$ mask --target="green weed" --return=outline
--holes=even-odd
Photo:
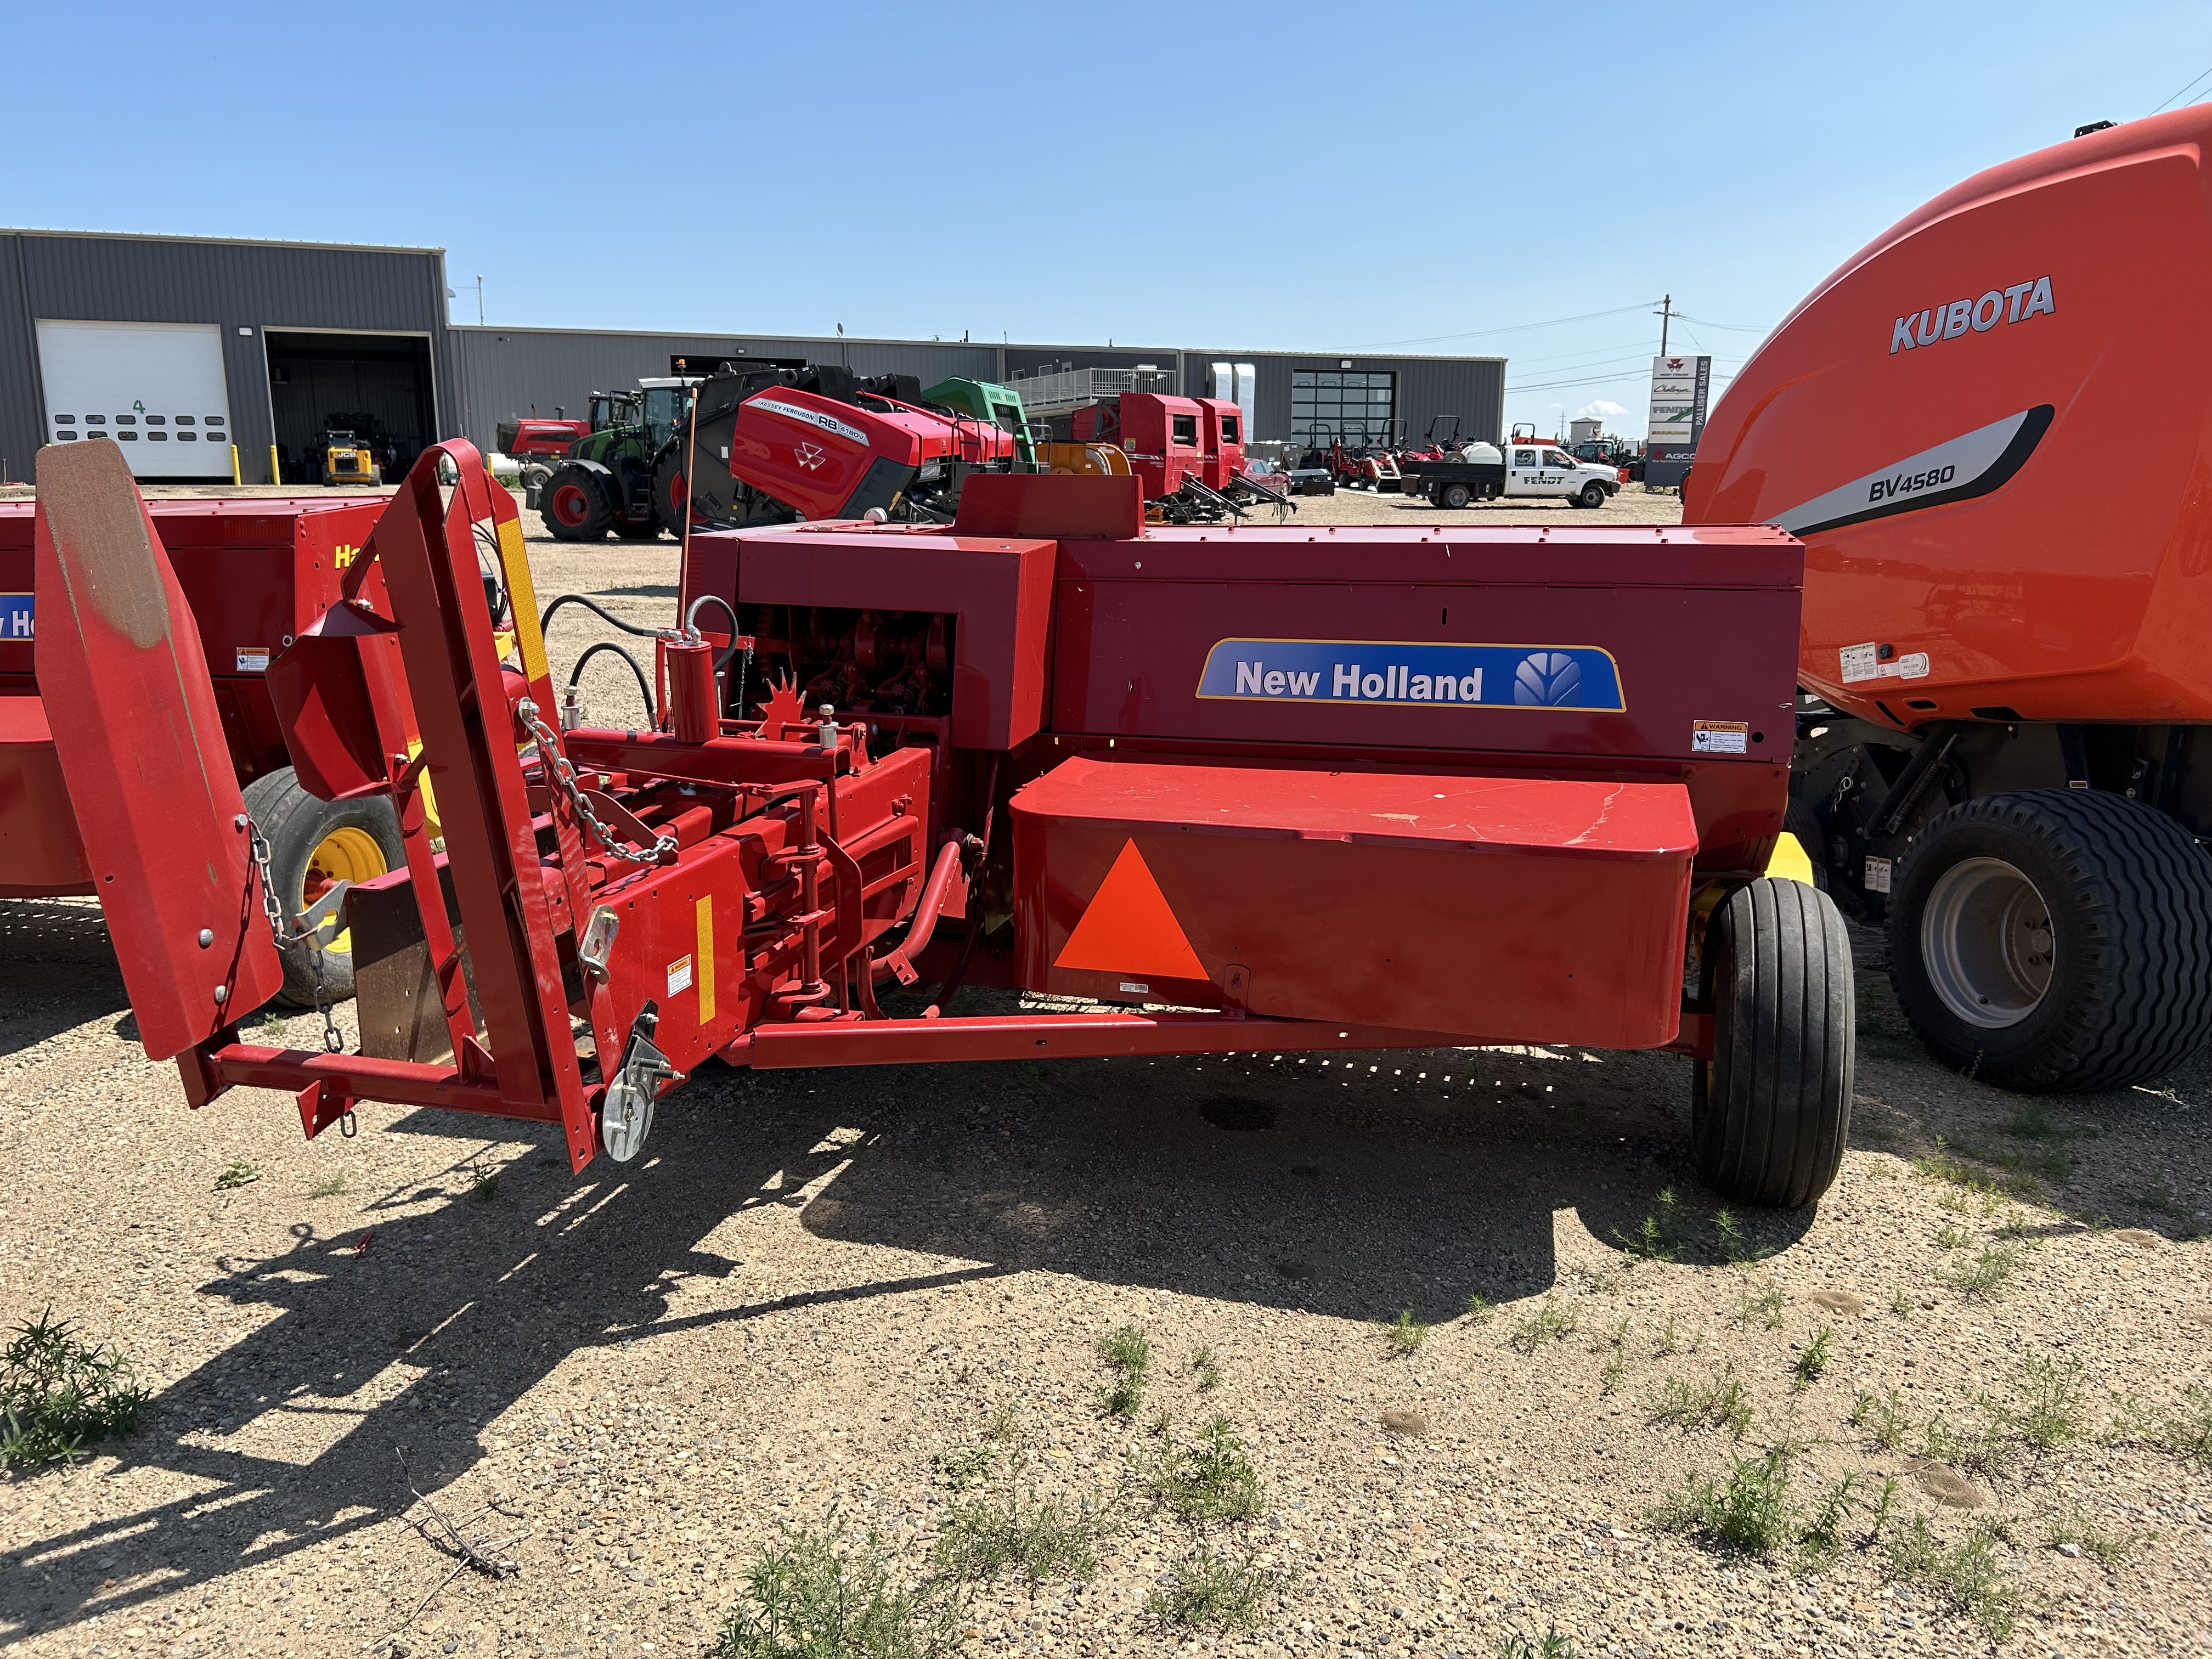
[[[2173,1413],[2156,1413],[2132,1398],[2125,1401],[2112,1429],[2113,1437],[2142,1441],[2190,1457],[2201,1463],[2212,1467],[2212,1390],[2194,1382],[2185,1387],[2183,1407]]]
[[[1036,1496],[1027,1476],[1027,1455],[1018,1450],[1006,1459],[1004,1474],[984,1497],[951,1504],[939,1537],[934,1557],[938,1570],[951,1580],[985,1583],[1012,1570],[1032,1588],[1054,1578],[1087,1579],[1097,1571],[1095,1541],[1105,1525],[1102,1510],[1092,1504]]]
[[[1376,1322],[1376,1328],[1383,1334],[1392,1352],[1399,1357],[1407,1357],[1417,1352],[1424,1343],[1430,1327],[1413,1319],[1409,1309],[1401,1309],[1395,1322]]]
[[[342,1172],[317,1183],[309,1189],[307,1195],[311,1200],[344,1195],[349,1192],[348,1176]]]
[[[1555,1626],[1550,1626],[1542,1638],[1534,1639],[1512,1633],[1501,1640],[1496,1650],[1499,1659],[1582,1659],[1581,1650],[1572,1639],[1558,1632]]]
[[[1863,1477],[1856,1471],[1842,1475],[1826,1492],[1817,1508],[1800,1530],[1798,1540],[1810,1565],[1826,1565],[1841,1550],[1844,1522],[1855,1504],[1856,1494]]]
[[[118,1352],[104,1346],[88,1346],[76,1337],[68,1320],[55,1321],[50,1309],[18,1326],[13,1340],[0,1353],[0,1469],[28,1468],[55,1462],[70,1462],[86,1455],[85,1444],[120,1435],[131,1428],[149,1396],[132,1382],[132,1368]]]
[[[1613,1229],[1613,1236],[1626,1253],[1640,1260],[1674,1261],[1680,1253],[1681,1240],[1676,1194],[1670,1187],[1656,1194],[1656,1203],[1634,1233],[1624,1233],[1618,1228]]]
[[[1573,1309],[1561,1305],[1555,1292],[1547,1291],[1540,1305],[1524,1319],[1516,1323],[1509,1335],[1509,1346],[1525,1355],[1533,1352],[1547,1340],[1563,1340],[1578,1328],[1578,1316]]]
[[[257,1166],[242,1160],[232,1160],[216,1177],[215,1186],[219,1190],[241,1188],[259,1180],[262,1173]]]
[[[1731,1264],[1743,1264],[1753,1259],[1755,1253],[1744,1237],[1739,1223],[1729,1210],[1724,1208],[1717,1212],[1714,1217],[1717,1250],[1723,1260]]]
[[[1256,1626],[1265,1606],[1287,1589],[1287,1575],[1259,1567],[1249,1550],[1238,1559],[1215,1550],[1210,1540],[1201,1540],[1171,1568],[1170,1583],[1147,1597],[1144,1611],[1161,1626],[1182,1629],[1244,1630]]]
[[[1961,1247],[1968,1242],[1971,1236],[1962,1229],[1952,1224],[1947,1224],[1940,1230],[1936,1241],[1940,1249],[1953,1249]]]
[[[1122,1326],[1099,1340],[1097,1351],[1110,1373],[1110,1382],[1097,1392],[1097,1405],[1109,1415],[1133,1419],[1141,1404],[1151,1356],[1149,1340],[1134,1326]]]
[[[2069,1521],[2052,1521],[2046,1528],[2047,1540],[2054,1549],[2066,1545],[2108,1569],[2119,1565],[2132,1551],[2135,1540],[2130,1536],[2106,1534],[2087,1521],[2079,1505],[2075,1504]]]
[[[1950,1612],[1972,1618],[1995,1643],[2007,1641],[2015,1626],[2021,1598],[2017,1589],[2002,1579],[1996,1557],[1996,1546],[2004,1537],[1999,1522],[1984,1522],[1974,1528],[1966,1539],[1947,1549],[1934,1535],[1924,1515],[1917,1515],[1910,1525],[1892,1540],[1887,1552],[1891,1577],[1925,1585]]]
[[[1889,1304],[1890,1310],[1893,1316],[1902,1318],[1910,1316],[1915,1311],[1916,1303],[1910,1294],[1901,1289],[1893,1291]]]
[[[2018,1247],[1985,1243],[1977,1256],[1970,1261],[1944,1264],[1936,1269],[1935,1276],[1941,1282],[1966,1296],[1995,1297],[2021,1264],[2021,1252]]]
[[[1790,1539],[1789,1461],[1778,1452],[1756,1456],[1736,1456],[1723,1478],[1694,1472],[1680,1491],[1667,1495],[1650,1518],[1665,1529],[1687,1533],[1714,1547],[1762,1554],[1770,1553]]]
[[[469,1184],[467,1195],[477,1201],[488,1202],[496,1198],[500,1178],[499,1171],[472,1164],[465,1168],[462,1172]]]
[[[1250,1519],[1261,1512],[1262,1500],[1257,1476],[1245,1445],[1225,1418],[1217,1413],[1193,1442],[1179,1447],[1170,1441],[1146,1484],[1151,1496],[1188,1525],[1199,1528],[1216,1522]]]
[[[1496,1312],[1496,1305],[1483,1295],[1480,1290],[1471,1290],[1467,1297],[1464,1310],[1468,1317],[1478,1322],[1486,1321]]]
[[[1221,1377],[1217,1358],[1210,1346],[1201,1346],[1193,1353],[1187,1366],[1196,1380],[1196,1386],[1200,1392],[1209,1392],[1219,1385]]]
[[[1904,1408],[1899,1391],[1893,1388],[1880,1396],[1868,1390],[1859,1390],[1847,1420],[1851,1425],[1866,1429],[1878,1446],[1887,1450],[1896,1450],[1911,1437],[1912,1419]]]
[[[1737,1323],[1747,1328],[1755,1322],[1769,1329],[1778,1329],[1783,1322],[1784,1299],[1781,1289],[1770,1279],[1765,1281],[1757,1288],[1747,1283],[1740,1287]]]
[[[726,1619],[715,1650],[719,1659],[934,1659],[958,1651],[958,1621],[965,1605],[956,1587],[939,1578],[903,1585],[893,1572],[896,1557],[872,1534],[856,1549],[838,1547],[835,1513],[823,1533],[785,1527],[781,1540],[749,1570],[740,1601]]]
[[[1676,1427],[1686,1432],[1703,1428],[1724,1428],[1740,1440],[1749,1427],[1753,1412],[1733,1366],[1728,1366],[1698,1384],[1679,1377],[1668,1380],[1659,1397],[1648,1407],[1650,1423]]]
[[[1980,1402],[1996,1428],[2019,1437],[2040,1449],[2049,1450],[2077,1437],[2083,1431],[2081,1368],[2079,1361],[2031,1355],[2008,1384],[2016,1403]]]
[[[2014,1451],[1994,1421],[1986,1419],[1979,1431],[1954,1426],[1939,1415],[1929,1421],[1923,1430],[1920,1455],[1929,1461],[1991,1477],[2002,1474],[2011,1464]]]
[[[1623,1316],[1607,1331],[1602,1346],[1610,1349],[1610,1353],[1600,1374],[1601,1395],[1608,1396],[1616,1392],[1628,1369],[1626,1346],[1631,1320]]]
[[[1817,1380],[1826,1372],[1832,1360],[1832,1334],[1829,1328],[1822,1327],[1799,1353],[1794,1367],[1797,1386],[1806,1386]]]

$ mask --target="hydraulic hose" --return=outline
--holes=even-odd
[[[583,595],[572,593],[560,596],[547,605],[541,616],[539,623],[541,636],[554,616],[565,605],[582,605],[619,630],[634,636],[648,638],[656,637],[660,630],[633,625],[613,615],[592,599]]]
[[[688,609],[684,617],[684,624],[688,631],[697,634],[696,616],[701,607],[710,603],[720,606],[729,617],[732,626],[732,643],[715,662],[716,672],[725,670],[738,649],[736,641],[740,631],[737,617],[732,607],[718,594],[708,593],[697,596]]]
[[[617,642],[603,641],[588,647],[578,658],[568,678],[568,685],[572,690],[578,684],[583,669],[592,658],[602,652],[611,652],[617,655],[631,668],[639,685],[647,718],[647,726],[652,727],[655,721],[654,702],[648,680],[639,663]]]

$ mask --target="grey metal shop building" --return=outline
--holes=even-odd
[[[841,362],[860,374],[911,374],[926,384],[958,375],[1005,383],[1079,368],[1152,368],[1158,385],[1194,395],[1241,395],[1256,440],[1413,437],[1456,416],[1463,433],[1494,440],[1503,435],[1504,358],[1261,352],[1242,348],[987,343],[453,325],[442,250],[0,228],[0,481],[27,479],[39,447],[102,434],[126,442],[135,473],[149,482],[306,481],[307,453],[331,426],[379,434],[404,465],[428,443],[456,433],[489,450],[499,423],[520,415],[583,414],[590,393],[732,358]]]

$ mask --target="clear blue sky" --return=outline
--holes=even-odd
[[[0,188],[0,224],[446,246],[457,320],[475,321],[477,272],[493,323],[988,338],[1292,349],[1376,347],[1510,356],[1509,418],[1539,422],[1610,402],[1617,430],[1640,435],[1656,325],[1644,305],[1668,291],[1690,318],[1673,343],[1735,365],[1808,287],[1889,222],[1976,169],[2068,137],[2078,123],[2143,116],[2212,65],[2212,5],[2043,3],[1671,6],[994,5],[681,4],[11,7],[5,24],[16,158]]]

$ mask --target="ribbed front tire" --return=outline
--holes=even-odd
[[[1952,806],[1916,834],[1896,870],[1888,914],[1892,978],[1903,1010],[1924,1043],[1944,1064],[2004,1088],[2038,1093],[2111,1089],[2160,1078],[2199,1051],[2212,1031],[2212,860],[2177,821],[2138,801],[2099,790],[2045,789],[1994,794]]]
[[[1736,890],[1717,909],[1706,937],[1707,991],[1715,1021],[1715,1058],[1695,1066],[1692,1088],[1692,1152],[1699,1176],[1730,1200],[1766,1207],[1796,1207],[1815,1201],[1834,1181],[1846,1140],[1852,1095],[1855,1003],[1850,950],[1843,920],[1827,895],[1796,880],[1761,879]]]

